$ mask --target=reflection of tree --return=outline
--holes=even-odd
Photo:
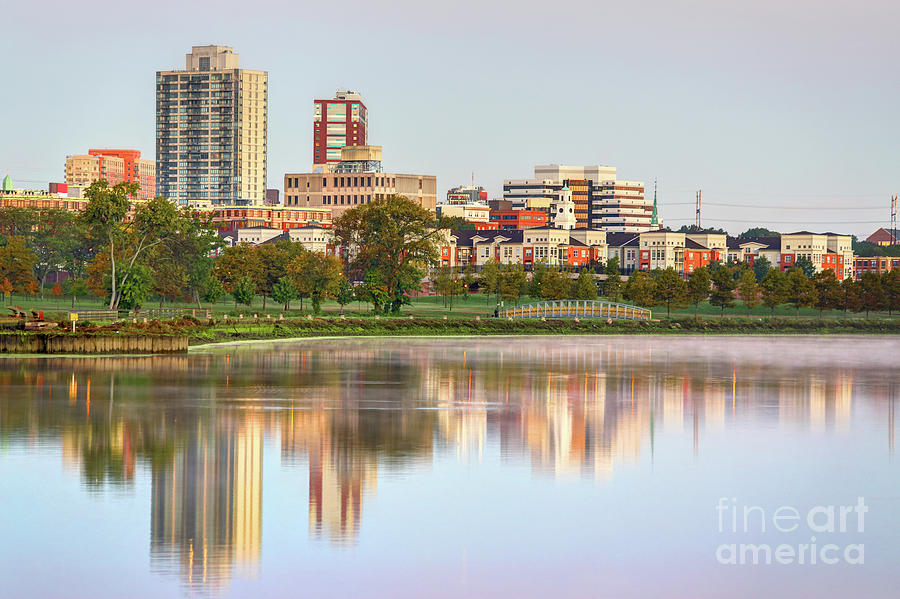
[[[25,359],[0,361],[0,445],[60,449],[66,466],[79,470],[84,486],[98,493],[110,486],[129,485],[143,466],[152,480],[150,549],[154,568],[179,575],[190,586],[213,587],[226,584],[237,567],[253,572],[261,552],[263,436],[278,429],[283,463],[309,468],[308,521],[310,535],[341,544],[359,539],[366,498],[376,491],[380,474],[430,466],[435,453],[472,461],[495,449],[506,462],[523,461],[540,475],[608,478],[623,465],[653,457],[656,435],[693,436],[695,453],[703,450],[703,433],[755,421],[824,430],[846,428],[855,412],[854,396],[863,390],[872,410],[888,410],[894,375],[875,365],[863,367],[839,363],[829,371],[818,366],[695,352],[684,340],[667,340],[666,345],[620,340],[578,344],[522,340],[443,341],[370,339],[276,345],[186,356],[88,359]]]

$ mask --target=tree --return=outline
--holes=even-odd
[[[4,277],[2,281],[0,281],[0,292],[4,297],[5,302],[10,302],[10,296],[13,290],[13,286],[8,278]]]
[[[341,262],[338,258],[319,252],[303,251],[287,265],[287,274],[301,294],[305,293],[311,300],[313,312],[319,315],[321,308],[321,302],[327,298],[333,298],[337,294],[342,274]]]
[[[63,290],[61,285],[57,282],[58,283],[55,283],[51,290],[51,293],[54,297],[58,297],[57,298],[63,294]]]
[[[391,298],[386,287],[383,282],[379,271],[373,269],[366,272],[363,284],[357,291],[357,297],[373,304],[373,311],[377,313],[383,311],[383,307],[387,305]]]
[[[342,315],[344,311],[344,306],[352,302],[355,296],[354,287],[346,277],[342,276],[340,279],[338,289],[336,296],[336,302],[340,305]]]
[[[443,305],[446,307],[453,290],[453,272],[451,267],[447,266],[441,266],[434,275],[433,280],[434,289],[443,299]],[[450,301],[450,308],[452,311],[452,298]]]
[[[623,294],[625,298],[634,304],[640,306],[650,306],[655,304],[655,284],[649,273],[642,271],[636,271],[630,275],[625,285]]]
[[[256,294],[256,288],[251,278],[245,275],[236,281],[233,286],[232,291],[236,309],[238,304],[251,305],[253,299]]]
[[[810,279],[815,276],[816,271],[815,267],[809,257],[803,256],[798,256],[795,262],[794,269],[799,268],[806,277]]]
[[[480,287],[482,292],[485,296],[486,304],[491,296],[497,294],[499,290],[500,276],[500,266],[496,260],[490,259],[482,266]]]
[[[528,288],[528,295],[534,299],[541,299],[541,288],[544,275],[547,271],[547,267],[545,263],[542,262],[534,263],[532,275]]]
[[[760,288],[753,270],[747,269],[743,269],[737,282],[737,292],[743,304],[747,309],[748,315],[754,308],[760,304]]]
[[[708,270],[705,266],[696,269],[690,274],[687,283],[687,297],[691,303],[695,305],[695,319],[698,315],[699,303],[708,299],[711,287],[711,277]]]
[[[862,308],[862,303],[860,287],[859,283],[850,278],[842,280],[841,287],[841,309],[846,313],[847,311],[854,312],[859,312]]]
[[[14,291],[24,292],[29,283],[33,281],[33,276],[32,272],[36,259],[32,251],[26,247],[24,237],[18,236],[12,236],[7,239],[7,244],[0,246],[0,279],[7,279],[11,284]]]
[[[760,256],[753,262],[753,269],[757,282],[761,282],[765,276],[772,268],[771,262],[764,256]]]
[[[116,243],[121,240],[124,228],[123,222],[128,213],[130,203],[129,196],[135,194],[138,189],[138,184],[123,182],[110,188],[107,181],[101,179],[94,182],[84,191],[84,195],[89,201],[82,215],[83,220],[88,224],[95,236],[108,242],[111,289],[109,309],[116,307],[117,294],[116,251]]]
[[[502,267],[500,272],[499,291],[499,295],[504,302],[512,301],[517,303],[527,286],[527,276],[521,264],[507,264]]]
[[[891,316],[894,311],[900,310],[900,269],[895,269],[882,273],[882,286],[886,295],[886,306]]]
[[[440,218],[435,218],[434,214],[417,203],[402,196],[392,196],[351,208],[333,222],[335,237],[348,250],[351,257],[348,266],[351,272],[359,275],[376,269],[390,299],[386,307],[395,313],[399,312],[408,291],[419,288],[424,273],[437,262],[440,255],[440,246],[447,220]]]
[[[254,290],[262,281],[265,276],[259,254],[253,246],[243,244],[227,247],[215,260],[212,273],[215,278],[219,280],[227,292],[233,292],[234,287],[241,278],[246,277],[254,284]]]
[[[78,298],[87,296],[89,292],[85,279],[77,278],[67,279],[65,283],[65,289],[67,294],[71,296],[71,304],[73,309]]]
[[[840,284],[837,280],[834,271],[830,269],[826,269],[816,274],[813,280],[815,291],[815,298],[814,305],[819,311],[819,316],[821,320],[824,309],[837,309],[841,307],[842,293]]]
[[[597,300],[597,285],[595,279],[595,275],[593,270],[588,268],[583,268],[574,282],[572,283],[570,297],[577,300]]]
[[[735,302],[734,293],[736,285],[731,272],[727,267],[719,265],[712,273],[712,280],[714,287],[710,296],[710,304],[719,307],[723,315],[725,309],[733,307]]]
[[[208,302],[214,305],[226,294],[225,290],[220,281],[213,277],[208,280],[205,288],[203,297],[204,301]]]
[[[207,291],[213,279],[215,260],[212,256],[221,248],[223,243],[217,234],[210,218],[197,215],[188,215],[181,220],[181,225],[165,241],[151,251],[146,261],[153,271],[154,286],[156,293],[164,297],[194,302],[201,308],[201,299],[207,295]]]
[[[467,264],[463,271],[463,275],[462,280],[465,287],[463,298],[464,302],[468,300],[468,296],[475,281],[475,273],[474,268],[471,264]]]
[[[800,267],[795,267],[790,270],[787,276],[789,293],[788,298],[791,304],[796,308],[798,315],[800,308],[814,305],[816,299],[815,286]]]
[[[36,212],[34,229],[29,233],[27,242],[35,256],[34,273],[40,283],[40,288],[42,295],[49,272],[62,270],[67,262],[71,264],[72,260],[83,251],[84,246],[89,243],[86,237],[86,231],[76,212],[59,209],[50,209]]]
[[[272,288],[272,296],[275,301],[283,305],[285,311],[288,311],[290,302],[298,297],[298,292],[297,288],[289,277],[285,276],[280,278]]]
[[[764,276],[760,283],[761,298],[764,305],[769,308],[773,315],[776,307],[786,301],[789,294],[789,286],[786,275],[777,269],[770,269]]]
[[[605,267],[606,278],[603,284],[603,292],[605,296],[614,302],[618,301],[618,299],[622,292],[623,284],[619,269],[619,259],[617,255],[607,260]]]
[[[149,267],[138,264],[129,268],[129,277],[124,277],[119,292],[120,296],[119,301],[117,306],[127,310],[138,309],[144,304],[150,295],[153,284],[152,277]]]
[[[560,300],[565,299],[569,296],[570,284],[569,277],[567,272],[555,267],[549,267],[544,273],[541,283],[541,298],[545,300]]]
[[[656,303],[665,304],[668,318],[670,315],[671,307],[680,307],[687,298],[687,285],[683,278],[677,274],[672,266],[654,273],[654,294]]]
[[[862,274],[859,281],[860,298],[862,308],[866,313],[867,318],[870,311],[878,311],[885,308],[887,301],[887,297],[881,283],[881,277],[875,273],[867,272]]]
[[[762,227],[753,227],[743,232],[738,235],[739,238],[773,237],[779,237],[781,233]]]

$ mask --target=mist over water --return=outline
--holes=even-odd
[[[206,348],[183,356],[0,358],[0,597],[312,596],[323,597],[623,597],[896,596],[900,494],[894,436],[900,341],[886,337],[555,337],[314,340]],[[747,532],[717,529],[717,501],[759,506],[769,515],[780,506],[852,505],[862,496],[868,507],[864,532],[818,533],[815,543],[865,543],[865,564],[721,565],[715,551],[722,543],[810,543],[809,529],[786,535],[754,524]]]

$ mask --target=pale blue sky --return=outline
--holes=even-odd
[[[723,225],[736,234],[754,221],[782,230],[806,228],[868,234],[876,225],[858,221],[888,220],[890,194],[900,192],[900,2],[886,0],[623,2],[501,2],[462,0],[450,3],[396,2],[175,2],[124,3],[99,0],[88,5],[54,1],[15,4],[4,9],[0,59],[5,82],[0,99],[4,133],[0,147],[0,170],[9,171],[18,186],[36,186],[63,178],[65,155],[96,146],[134,147],[152,156],[154,147],[154,75],[157,70],[180,68],[191,45],[216,43],[234,46],[243,67],[268,70],[270,83],[269,186],[281,188],[284,172],[308,170],[311,160],[312,100],[344,87],[360,90],[370,111],[370,142],[383,145],[387,170],[437,174],[439,192],[474,179],[499,197],[503,178],[530,178],[534,163],[617,165],[620,178],[659,182],[662,218],[675,227],[693,219],[694,190],[703,187],[705,225]],[[771,209],[766,206],[803,206],[806,210]]]

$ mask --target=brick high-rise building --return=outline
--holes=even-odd
[[[359,93],[347,90],[338,90],[333,100],[315,99],[314,104],[313,163],[315,167],[341,162],[341,148],[345,146],[367,146],[367,111]]]
[[[230,46],[193,46],[191,53],[186,56],[186,69],[156,72],[157,194],[182,204],[205,205],[262,205],[265,200],[267,169],[267,96],[268,74],[263,71],[240,69],[238,57]]]

